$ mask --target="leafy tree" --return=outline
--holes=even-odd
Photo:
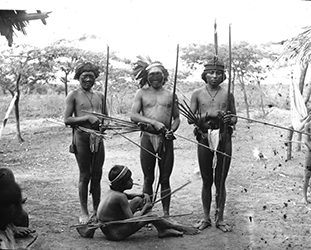
[[[242,89],[247,116],[249,119],[249,105],[247,92],[245,84],[255,82],[260,86],[260,81],[265,78],[266,69],[260,64],[264,58],[271,59],[271,55],[270,54],[254,45],[252,45],[246,42],[239,42],[241,43],[234,44],[231,49],[231,60],[231,80],[232,92],[234,93],[235,82],[237,81]],[[208,56],[214,55],[214,45],[212,44],[205,45],[195,44],[190,44],[189,46],[182,49],[183,53],[181,57],[188,66],[192,69],[196,69],[198,65],[203,65],[206,61]],[[229,63],[229,54],[228,45],[221,45],[218,49],[218,57],[223,60],[226,68],[228,69]]]

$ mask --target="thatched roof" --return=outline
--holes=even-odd
[[[311,26],[306,26],[308,27],[305,27],[303,32],[292,38],[281,42],[282,45],[284,45],[284,50],[279,59],[285,59],[287,60],[292,59],[297,61],[303,64],[311,62]]]
[[[25,10],[0,10],[0,35],[5,36],[8,42],[8,45],[11,47],[13,43],[13,34],[15,34],[15,31],[19,31],[26,35],[26,31],[25,29],[27,25],[28,25],[30,20],[35,20],[40,19],[44,25],[45,23],[46,25],[46,20],[44,19],[48,18],[48,14],[52,12],[42,12],[38,10],[37,9],[37,13],[28,13],[27,14]]]

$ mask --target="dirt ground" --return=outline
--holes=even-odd
[[[40,236],[45,242],[44,249],[126,249],[130,250],[143,249],[211,249],[311,249],[310,231],[311,217],[311,205],[302,204],[302,189],[304,169],[304,146],[301,152],[294,150],[292,160],[286,161],[286,148],[284,143],[288,131],[256,123],[249,123],[240,119],[233,137],[233,159],[227,182],[227,199],[225,215],[227,222],[233,225],[233,232],[223,233],[213,226],[197,235],[178,238],[159,239],[155,229],[144,228],[123,242],[108,242],[98,229],[93,239],[86,239],[79,236],[75,229],[69,226],[78,223],[79,207],[77,187],[78,171],[74,156],[67,151],[71,140],[71,129],[43,120],[22,121],[23,143],[18,143],[15,134],[14,118],[4,130],[4,134],[0,141],[0,167],[7,167],[13,170],[17,181],[23,189],[23,194],[27,199],[25,207],[29,214],[31,227],[37,230]],[[175,163],[171,181],[171,185],[173,190],[190,180],[191,184],[172,195],[171,214],[193,213],[186,216],[174,218],[178,221],[190,225],[196,223],[203,215],[200,195],[201,191],[201,180],[198,170],[195,144],[178,137],[178,134],[193,139],[192,128],[182,118],[182,124],[176,135],[175,148]],[[122,137],[116,136],[105,141],[106,153],[102,183],[102,197],[108,189],[107,173],[114,164],[126,164],[133,172],[133,181],[142,185],[142,177],[139,161],[139,148]],[[289,112],[276,109],[270,113],[265,121],[276,124],[287,126],[290,120]],[[258,160],[253,156],[253,151],[256,147],[268,158],[264,161]],[[140,133],[133,133],[128,136],[138,143]],[[154,209],[162,216],[159,202]],[[137,191],[141,190],[141,186],[134,186]],[[211,212],[214,213],[214,205]]]

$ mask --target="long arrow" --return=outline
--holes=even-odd
[[[155,157],[159,160],[161,160],[161,158],[153,153],[147,149],[143,147],[137,143],[125,136],[121,133],[120,133],[114,129],[112,129],[116,134],[121,136],[134,144],[144,150],[149,153]]]
[[[285,127],[278,125],[265,122],[259,121],[257,120],[244,117],[232,114],[231,115],[236,117],[239,118],[254,122],[259,123],[270,126],[285,130],[286,130],[299,133],[307,135],[311,135],[310,133],[306,133],[306,132],[293,129]]]
[[[229,158],[233,158],[233,157],[225,153],[218,150],[212,148],[208,146],[198,142],[190,139],[186,137],[182,136],[178,134],[174,133],[174,135],[183,139],[194,143],[201,146],[206,148],[210,150],[223,155]]]

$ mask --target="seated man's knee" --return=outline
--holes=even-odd
[[[140,197],[135,197],[135,199],[134,197],[130,203],[130,206],[132,210],[133,214],[134,213],[142,208],[144,204],[143,203],[143,199]]]
[[[8,168],[0,168],[0,181],[3,180],[10,180],[15,181],[15,179],[13,171]]]
[[[15,217],[13,223],[15,226],[24,227],[29,227],[29,217],[27,212],[23,209],[22,210],[19,216]]]

